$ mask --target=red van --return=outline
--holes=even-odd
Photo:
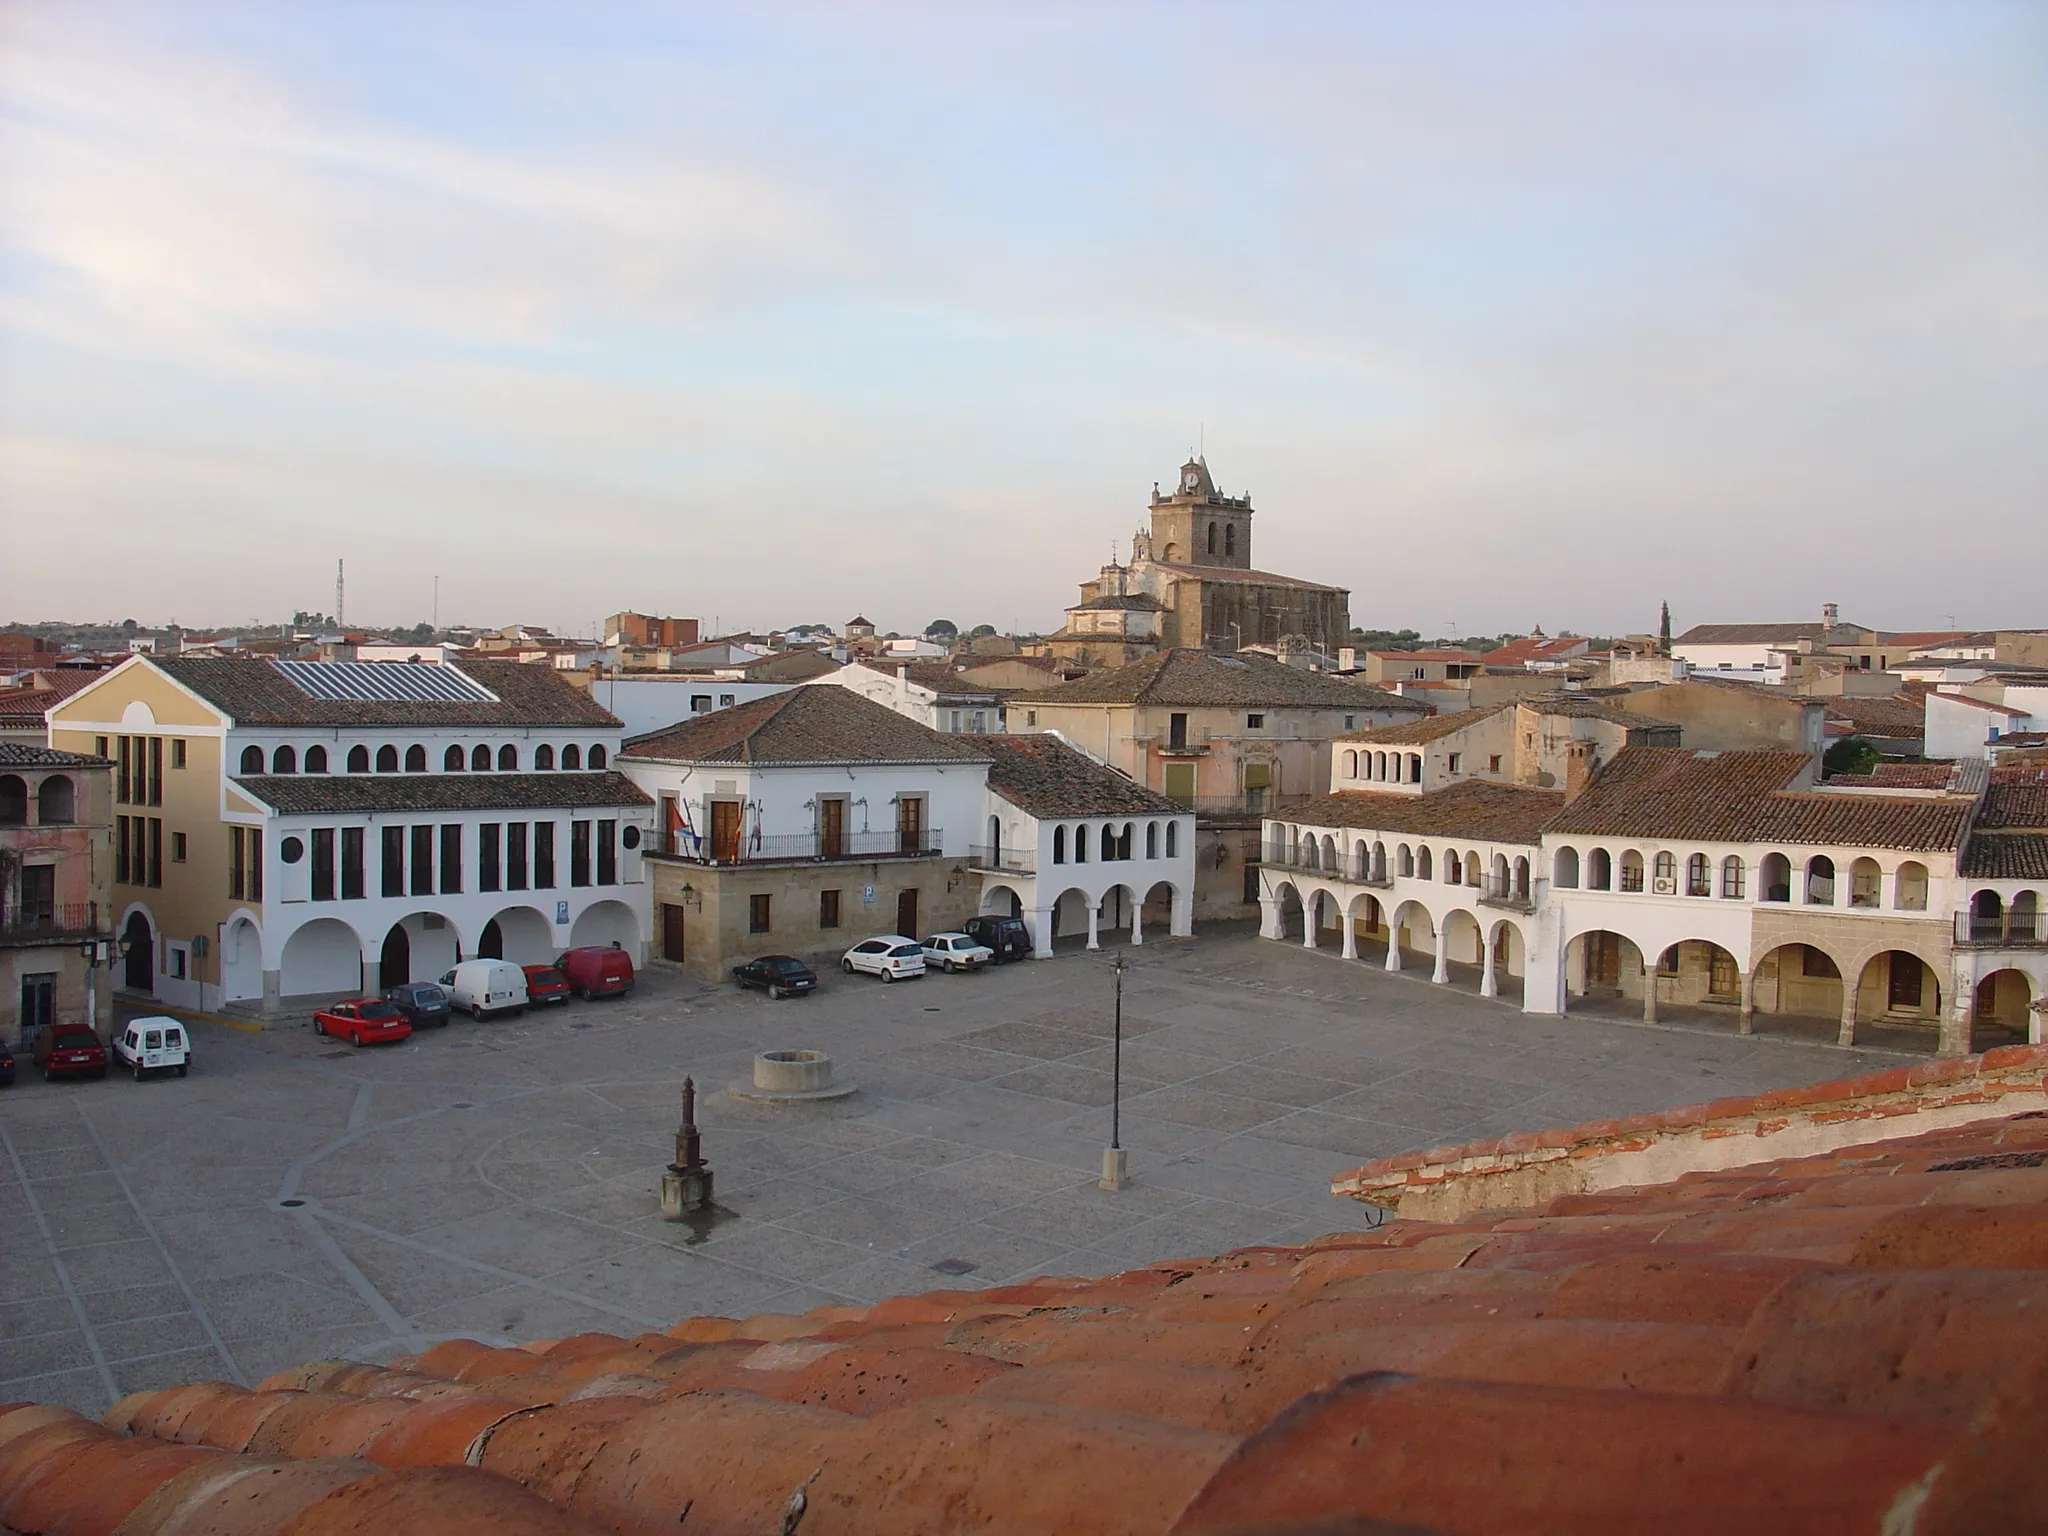
[[[585,999],[610,995],[620,995],[630,991],[634,982],[634,971],[630,957],[622,948],[587,946],[567,950],[556,960],[555,966],[567,979],[572,992]]]

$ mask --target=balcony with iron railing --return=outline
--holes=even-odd
[[[1489,871],[1481,878],[1479,899],[1482,904],[1525,913],[1533,912],[1534,902],[1531,887],[1526,876],[1518,882],[1513,874],[1503,875]]]
[[[976,870],[1021,874],[1036,874],[1036,849],[1029,847],[1005,847],[994,845],[972,845],[969,850],[969,868]]]
[[[943,853],[941,828],[926,828],[859,832],[746,835],[728,839],[696,838],[683,831],[671,831],[664,845],[650,850],[650,857],[708,866],[728,866],[779,863],[850,862],[937,857]]]
[[[2038,911],[2024,910],[1987,914],[1964,910],[1954,913],[1954,942],[1956,946],[1970,948],[2048,948],[2048,929]]]
[[[105,935],[112,930],[102,921],[101,908],[97,903],[32,903],[0,910],[0,942],[12,944],[67,941]]]
[[[1200,819],[1214,821],[1254,821],[1271,816],[1316,797],[1306,792],[1281,793],[1263,789],[1254,789],[1227,796],[1170,796]]]

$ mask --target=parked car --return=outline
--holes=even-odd
[[[187,1075],[190,1054],[188,1037],[180,1020],[166,1016],[143,1016],[131,1020],[114,1035],[111,1048],[113,1059],[129,1069],[138,1083],[148,1072],[173,1071],[181,1078]]]
[[[108,1055],[104,1045],[94,1032],[81,1025],[57,1025],[46,1026],[33,1037],[32,1056],[47,1081],[62,1076],[85,1076],[104,1077],[108,1069]]]
[[[415,1029],[427,1027],[446,1027],[453,1012],[450,997],[445,989],[434,983],[419,982],[401,984],[385,988],[379,996],[397,1007]]]
[[[558,958],[554,966],[566,976],[573,991],[585,1000],[600,996],[622,995],[631,990],[635,977],[631,958],[621,947],[587,946],[568,950]]]
[[[525,973],[520,966],[500,959],[477,959],[459,963],[439,979],[439,985],[448,992],[452,1008],[467,1011],[477,1022],[494,1013],[523,1011],[528,1001]]]
[[[961,926],[963,932],[993,953],[995,963],[1026,959],[1034,953],[1034,942],[1028,926],[1020,917],[978,916],[967,920]]]
[[[337,1003],[314,1014],[313,1020],[317,1033],[347,1039],[352,1046],[360,1047],[366,1044],[403,1041],[411,1035],[413,1028],[396,1005],[381,998],[364,997]]]
[[[994,962],[994,952],[964,933],[954,932],[933,935],[924,939],[921,945],[925,964],[949,972],[980,969]]]
[[[15,1080],[16,1068],[16,1061],[11,1051],[4,1043],[0,1043],[0,1087],[12,1086]]]
[[[766,955],[733,967],[731,976],[743,988],[760,987],[773,999],[805,995],[813,991],[817,983],[816,974],[794,957],[783,955]]]
[[[528,1002],[535,1005],[551,1002],[567,1005],[571,994],[570,983],[562,971],[551,965],[534,964],[521,967],[526,980]]]
[[[865,940],[846,951],[842,959],[842,967],[847,973],[862,972],[880,976],[888,983],[907,977],[923,977],[926,968],[923,948],[913,939],[899,935],[883,935]]]

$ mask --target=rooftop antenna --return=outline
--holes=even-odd
[[[338,559],[335,589],[335,622],[337,630],[345,628],[345,560]]]

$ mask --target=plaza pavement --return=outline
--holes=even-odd
[[[1053,1273],[1097,1273],[1363,1225],[1371,1212],[1327,1194],[1330,1174],[1390,1151],[1838,1077],[1899,1059],[1887,1052],[1593,1018],[1550,1018],[1231,928],[1125,951],[1123,1135],[1134,1183],[1118,1194],[1095,1187],[1110,1124],[1110,950],[895,986],[829,973],[814,998],[777,1003],[656,969],[630,998],[430,1032],[400,1046],[357,1050],[294,1026],[253,1034],[199,1021],[189,1079],[45,1084],[30,1071],[0,1097],[0,1400],[34,1397],[96,1414],[127,1391],[210,1377],[243,1383],[323,1355],[380,1360],[455,1334],[507,1342],[595,1329],[633,1334],[705,1312],[737,1316]],[[758,1050],[822,1048],[862,1091],[834,1105],[765,1107],[724,1097]],[[673,1143],[682,1077],[694,1074],[719,1211],[691,1226],[660,1221],[654,1190]]]

